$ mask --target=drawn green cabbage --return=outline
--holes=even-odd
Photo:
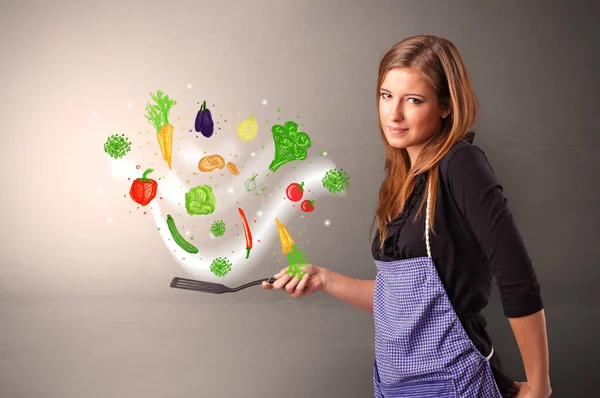
[[[216,199],[210,186],[206,185],[200,185],[189,190],[185,195],[185,206],[189,215],[207,215],[213,213],[216,207]]]

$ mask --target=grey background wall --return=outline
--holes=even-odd
[[[144,216],[124,194],[140,170],[117,166],[101,149],[109,134],[127,132],[133,143],[129,160],[157,168],[155,178],[180,172],[186,164],[178,156],[172,173],[152,154],[157,148],[151,127],[142,115],[150,92],[160,88],[179,101],[172,114],[176,134],[185,135],[200,101],[207,98],[223,131],[203,149],[226,148],[239,122],[254,112],[261,126],[259,138],[266,141],[275,118],[300,120],[314,141],[311,156],[314,167],[341,166],[352,178],[345,196],[333,196],[317,190],[316,211],[303,219],[297,210],[277,209],[274,197],[283,193],[282,178],[264,182],[270,189],[264,206],[293,226],[311,262],[357,278],[374,278],[375,268],[370,257],[368,232],[383,174],[383,147],[376,127],[375,90],[378,61],[387,49],[406,36],[425,33],[447,37],[458,46],[470,71],[481,106],[475,141],[487,154],[504,189],[539,276],[547,310],[554,396],[585,397],[599,369],[597,358],[599,225],[597,176],[598,126],[598,7],[590,2],[492,1],[110,1],[1,1],[0,6],[0,76],[2,87],[0,162],[4,181],[0,205],[0,397],[363,397],[372,395],[373,331],[372,316],[320,294],[299,301],[255,287],[232,295],[212,296],[168,288],[171,277],[199,275],[174,253],[149,214]],[[234,268],[226,282],[233,285],[275,273],[283,266],[274,227],[265,222],[264,246],[257,245],[250,261]],[[525,377],[518,350],[495,289],[486,314],[496,349],[509,373],[517,379]],[[249,163],[248,148],[237,141],[233,150]],[[197,237],[201,252],[211,250],[211,242]],[[254,213],[257,198],[241,197]],[[243,245],[243,236],[231,236],[231,247]],[[223,176],[223,188],[234,179]],[[311,169],[305,162],[297,171]],[[291,164],[280,173],[292,172]]]

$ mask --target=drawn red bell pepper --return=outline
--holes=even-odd
[[[137,203],[143,206],[145,206],[156,197],[157,189],[158,185],[156,181],[147,177],[148,174],[154,171],[153,169],[149,168],[143,173],[143,176],[134,180],[131,186],[129,193],[131,198]]]

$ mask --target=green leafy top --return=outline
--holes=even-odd
[[[150,124],[154,126],[157,132],[160,132],[162,126],[166,126],[170,124],[168,119],[170,108],[177,103],[175,100],[171,100],[168,95],[164,95],[163,90],[157,90],[156,94],[150,93],[151,98],[156,102],[156,105],[153,105],[147,102],[146,109],[147,113],[145,116],[148,120]]]

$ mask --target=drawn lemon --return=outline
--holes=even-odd
[[[258,125],[255,116],[253,115],[239,124],[236,130],[242,141],[247,142],[255,138],[258,132]]]

